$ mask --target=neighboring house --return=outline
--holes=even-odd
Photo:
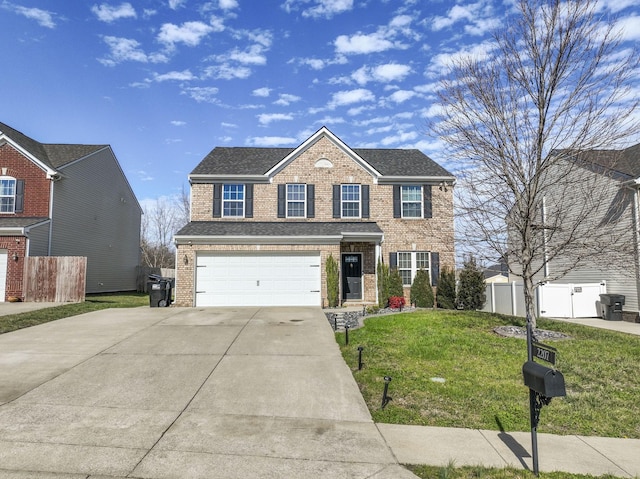
[[[501,262],[490,266],[483,271],[485,283],[507,283],[509,280],[509,273],[508,266],[505,262]]]
[[[141,208],[112,150],[110,145],[44,144],[28,137],[5,124],[0,122],[0,302],[11,296],[23,298],[23,280],[24,258],[30,256],[82,256],[87,258],[86,289],[88,293],[136,290],[136,267],[139,262]]]
[[[546,282],[565,270],[575,256],[561,255],[547,261],[545,267],[534,279],[534,283],[561,286],[567,286],[566,293],[540,305],[541,315],[551,315],[544,312],[558,304],[569,305],[564,309],[576,311],[590,311],[589,316],[599,315],[599,294],[604,286],[608,294],[620,294],[625,296],[624,311],[629,313],[629,319],[638,319],[640,290],[640,223],[639,219],[640,161],[640,144],[621,150],[594,150],[581,153],[581,167],[572,169],[576,185],[587,186],[583,187],[576,186],[571,190],[573,203],[589,202],[590,188],[597,188],[599,204],[592,209],[590,219],[579,230],[574,249],[583,247],[580,238],[591,234],[596,230],[622,239],[623,246],[611,246],[603,244],[597,259],[592,257],[587,266],[582,265],[572,268],[559,279]],[[573,312],[574,318],[585,314]],[[549,198],[555,193],[552,189]]]
[[[441,265],[454,266],[453,186],[455,177],[418,150],[386,149],[351,149],[324,126],[296,148],[215,147],[189,175],[191,187],[191,221],[176,234],[176,304],[184,306],[253,305],[302,305],[327,306],[326,261],[330,255],[338,262],[340,273],[340,299],[347,304],[369,304],[377,302],[376,263],[380,260],[401,272],[407,297],[414,276],[420,268],[428,271],[435,286]]]

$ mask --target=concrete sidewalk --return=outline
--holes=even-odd
[[[336,478],[407,479],[416,477],[398,464],[513,466],[531,470],[530,433],[374,424],[348,367],[342,359],[331,328],[320,308],[140,308],[107,310],[76,316],[0,336],[0,478],[18,479],[195,478]],[[540,470],[632,477],[640,475],[640,440],[538,434]]]

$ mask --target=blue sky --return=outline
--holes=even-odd
[[[81,0],[0,0],[0,43],[2,47],[0,120],[37,140],[48,143],[110,143],[139,200],[175,195],[188,185],[187,175],[214,146],[297,146],[324,124],[351,147],[418,148],[449,169],[456,169],[441,156],[439,141],[427,136],[426,122],[437,108],[433,97],[442,68],[453,55],[486,50],[491,29],[501,26],[513,7],[513,0],[219,0],[148,0],[96,2]],[[640,40],[640,6],[636,0],[601,0],[600,11],[620,15],[626,48]]]

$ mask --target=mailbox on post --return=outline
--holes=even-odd
[[[525,385],[542,396],[547,398],[558,397],[562,397],[566,396],[565,381],[561,372],[537,363],[533,361],[526,361],[523,366],[522,371]]]

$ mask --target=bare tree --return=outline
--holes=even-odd
[[[174,233],[182,226],[183,219],[179,202],[162,197],[143,207],[143,213],[141,225],[141,242],[142,264],[150,267],[171,268],[175,267],[175,250],[172,242]]]
[[[634,115],[639,100],[631,94],[638,74],[638,53],[625,48],[614,19],[598,17],[597,0],[518,0],[516,14],[493,37],[493,42],[483,58],[466,56],[453,61],[438,93],[442,108],[441,116],[432,124],[432,129],[442,138],[461,165],[458,202],[466,234],[462,240],[476,255],[482,246],[493,251],[493,260],[507,257],[511,272],[523,279],[527,314],[535,328],[534,276],[543,274],[546,280],[557,278],[601,254],[604,248],[628,239],[630,235],[612,236],[611,228],[594,228],[593,213],[603,209],[602,203],[610,192],[602,188],[603,169],[589,152],[619,147],[622,141],[639,130]],[[549,262],[556,257],[561,265],[552,274],[547,270]]]

